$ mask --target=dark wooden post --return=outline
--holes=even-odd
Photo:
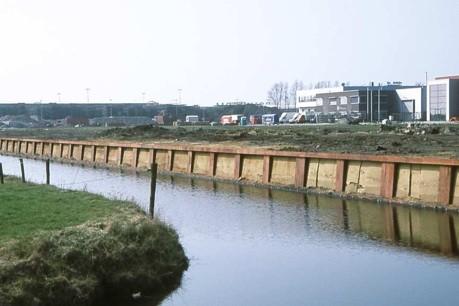
[[[50,183],[50,161],[48,158],[46,161],[46,184],[49,185]]]
[[[0,184],[4,184],[4,179],[3,170],[2,163],[0,163]]]
[[[154,218],[155,197],[156,189],[157,174],[157,170],[158,166],[157,163],[152,163],[151,166],[151,173],[150,192],[150,205],[149,209],[151,218]]]
[[[20,160],[19,158],[21,171],[22,182],[24,183],[26,182],[25,177],[25,173],[23,159],[21,158]]]

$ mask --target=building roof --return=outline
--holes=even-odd
[[[459,80],[459,75],[454,75],[456,76],[450,76],[436,77],[435,80],[442,80],[446,79],[453,80]]]

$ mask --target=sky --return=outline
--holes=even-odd
[[[300,80],[307,84],[325,80],[348,81],[354,85],[367,84],[371,81],[402,81],[407,84],[425,81],[425,71],[430,78],[443,75],[459,74],[459,1],[455,0],[237,0],[66,0],[0,0],[0,102],[56,102],[59,98],[63,102],[86,102],[88,89],[90,102],[138,102],[154,100],[163,103],[176,103],[181,89],[181,101],[186,104],[213,105],[218,102],[237,101],[266,101],[268,89],[276,82]]]

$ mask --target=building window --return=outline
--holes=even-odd
[[[429,97],[430,103],[430,110],[429,108],[430,113],[431,121],[446,121],[447,88],[447,84],[439,84],[437,85],[431,85],[429,89],[430,89]]]
[[[348,98],[344,96],[342,97],[340,97],[340,105],[347,105],[348,103]]]
[[[337,105],[337,98],[335,97],[331,97],[327,100],[329,100],[329,105]]]
[[[359,104],[360,102],[359,96],[353,96],[351,97],[350,98],[350,103],[353,104]]]

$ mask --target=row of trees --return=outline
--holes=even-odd
[[[290,87],[288,82],[278,82],[274,84],[268,92],[268,101],[271,105],[276,107],[280,109],[287,109],[296,108],[297,92],[298,90],[313,89],[326,88],[333,87],[337,87],[343,84],[345,84],[338,81],[333,82],[329,81],[320,81],[316,83],[311,83],[306,86],[304,84],[301,80],[295,80]],[[346,83],[348,86],[349,82]]]

